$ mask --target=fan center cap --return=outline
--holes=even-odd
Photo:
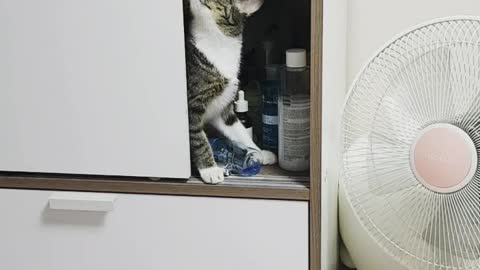
[[[410,160],[411,167],[416,177],[424,186],[433,191],[443,193],[449,193],[457,191],[466,186],[472,179],[477,168],[477,155],[475,146],[472,140],[465,131],[451,124],[433,124],[421,131],[411,149]]]

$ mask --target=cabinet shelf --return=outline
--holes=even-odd
[[[103,192],[150,194],[186,196],[198,196],[221,197],[289,200],[308,201],[310,196],[309,191],[309,177],[301,176],[261,175],[247,178],[231,176],[226,178],[225,182],[219,185],[208,185],[203,183],[200,179],[193,177],[187,180],[165,180],[153,181],[146,178],[118,177],[90,176],[47,174],[13,173],[4,172],[0,174],[0,188],[57,190],[74,191]],[[278,172],[279,168],[268,168],[269,172]]]

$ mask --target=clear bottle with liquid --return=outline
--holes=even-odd
[[[258,158],[262,154],[256,149],[250,148],[235,142],[233,142],[224,138],[215,138],[209,140],[215,160],[218,164],[220,166],[224,167],[226,175],[233,174],[244,176],[253,176],[258,174],[261,170],[261,164]]]
[[[302,49],[291,49],[286,51],[286,65],[281,72],[281,87],[278,104],[279,124],[279,164],[281,168],[291,171],[305,171],[309,169],[310,165],[310,71],[307,62],[306,50]]]

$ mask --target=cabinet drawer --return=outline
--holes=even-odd
[[[0,170],[55,173],[186,178],[190,177],[190,171],[183,14],[182,1],[176,0],[153,1],[149,0],[61,0],[0,0],[0,122],[2,129],[0,136]]]
[[[134,269],[149,270],[168,269],[183,270],[200,269],[223,270],[263,270],[267,269],[286,270],[308,270],[308,204],[304,202],[274,201],[189,197],[137,195],[118,194],[112,211],[106,212],[98,212],[59,210],[50,209],[48,202],[54,191],[0,190],[0,214],[2,218],[0,224],[0,264],[2,269],[17,270],[29,269],[70,270],[99,270],[110,269],[129,270]]]

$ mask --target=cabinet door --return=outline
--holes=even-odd
[[[113,210],[107,213],[60,210],[51,210],[47,202],[53,191],[39,191],[0,190],[0,214],[2,218],[0,225],[0,268],[11,270],[38,269],[59,270],[103,270],[107,269],[126,270],[157,270],[161,269],[184,270],[198,269],[219,270],[264,270],[268,269],[283,270],[308,270],[308,202],[276,201],[137,195],[117,195]]]
[[[187,178],[190,174],[185,66],[182,1],[176,0],[81,0],[0,0],[0,170],[18,171]]]

